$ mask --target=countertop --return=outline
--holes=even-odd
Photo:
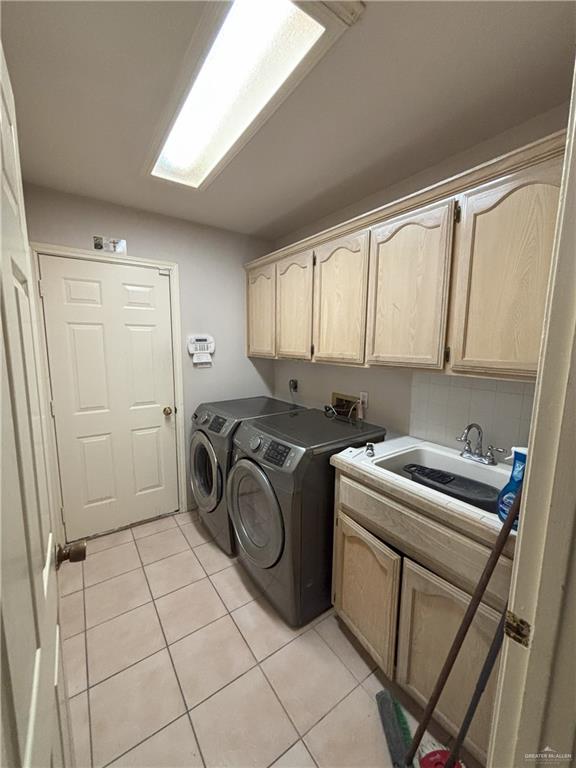
[[[495,543],[502,524],[498,516],[485,511],[414,482],[410,479],[375,465],[375,462],[384,457],[412,447],[427,446],[457,455],[458,451],[411,436],[388,433],[386,440],[374,445],[375,456],[367,457],[365,448],[349,448],[332,456],[331,463],[336,469],[360,483],[367,485],[454,529],[490,547]],[[516,532],[512,531],[504,550],[505,555],[513,557],[516,536]],[[507,471],[512,467],[502,463],[497,465]]]

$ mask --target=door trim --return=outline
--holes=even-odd
[[[174,397],[176,425],[176,452],[178,483],[178,512],[187,511],[186,464],[186,453],[184,411],[183,365],[182,360],[180,297],[178,264],[174,262],[134,258],[119,254],[106,254],[63,246],[31,241],[33,278],[37,286],[40,273],[39,258],[41,254],[49,256],[131,266],[154,268],[167,272],[170,286],[170,296],[172,353],[174,377]],[[37,313],[38,333],[41,349],[39,362],[42,376],[46,383],[45,390],[49,399],[52,395],[45,330],[45,318],[43,302],[40,302],[42,311]],[[56,432],[55,423],[52,418],[52,438],[48,447],[51,463],[58,475],[57,481],[60,509],[63,507],[58,454],[56,450]],[[61,536],[60,540],[67,541],[62,513],[59,519]],[[48,411],[50,402],[42,404]]]

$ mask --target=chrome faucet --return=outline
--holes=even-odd
[[[483,439],[483,431],[480,425],[476,423],[472,423],[467,425],[460,436],[455,439],[460,442],[464,442],[464,447],[460,455],[466,458],[473,458],[477,459],[483,456],[483,447],[482,443]],[[474,451],[472,451],[470,437],[469,439],[469,434],[472,429],[477,429],[477,439]]]
[[[504,449],[489,445],[485,455],[483,452],[483,431],[480,425],[476,423],[472,423],[467,425],[460,436],[455,439],[460,442],[464,442],[464,447],[460,454],[464,458],[484,464],[489,465],[496,465],[497,461],[495,455],[496,452],[505,453]],[[476,429],[477,433],[477,438],[474,450],[472,450],[469,434],[471,429]]]

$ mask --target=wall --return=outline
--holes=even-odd
[[[179,266],[181,310],[182,347],[186,433],[195,407],[203,401],[270,393],[273,383],[273,364],[269,361],[251,361],[245,355],[245,276],[242,263],[265,253],[270,247],[264,242],[245,236],[120,206],[25,184],[24,192],[29,235],[29,240],[92,250],[92,236],[96,234],[119,237],[127,239],[128,255],[136,258],[155,259],[177,262]],[[186,335],[192,332],[209,332],[215,337],[217,348],[212,369],[194,369],[184,346]]]
[[[413,375],[410,417],[410,434],[454,448],[461,447],[456,440],[468,423],[478,422],[484,431],[484,449],[490,444],[508,450],[513,446],[527,446],[534,395],[534,384],[528,383],[417,372]],[[473,448],[476,438],[475,431],[471,436]],[[503,454],[497,459],[502,460]]]
[[[477,422],[483,428],[485,449],[489,444],[509,450],[513,445],[527,446],[534,393],[534,384],[521,382],[449,375],[381,367],[359,368],[282,360],[275,362],[274,392],[278,397],[291,398],[288,383],[290,378],[297,378],[300,386],[293,400],[309,407],[320,407],[329,402],[333,391],[354,395],[366,390],[369,396],[366,420],[384,426],[389,430],[418,437],[453,448],[461,447],[456,438],[468,423]]]
[[[365,416],[367,421],[384,426],[388,429],[405,434],[409,432],[412,372],[408,370],[376,367],[364,368],[285,360],[277,360],[275,364],[274,391],[278,397],[290,398],[288,382],[291,377],[299,380],[299,390],[293,400],[306,406],[319,407],[331,402],[331,393],[334,391],[352,395],[359,395],[360,391],[368,391],[368,409]]]

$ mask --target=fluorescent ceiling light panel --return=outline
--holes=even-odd
[[[208,55],[175,121],[152,172],[156,176],[194,187],[200,186],[286,81],[325,31],[325,27],[288,0],[236,0],[228,14]]]

